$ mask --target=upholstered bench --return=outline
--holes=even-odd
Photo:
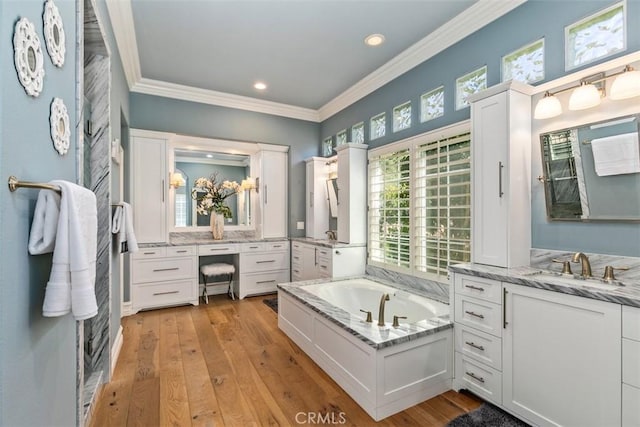
[[[225,263],[213,263],[211,264],[203,265],[200,267],[200,271],[203,277],[203,286],[202,297],[204,297],[206,303],[208,303],[207,286],[207,278],[214,278],[218,276],[229,276],[228,283],[228,294],[234,301],[235,299],[233,284],[233,276],[235,272],[235,268],[234,265]],[[208,284],[210,285],[214,283],[220,283],[218,282],[212,282]]]

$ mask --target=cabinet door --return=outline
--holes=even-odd
[[[505,328],[503,332],[503,406],[538,425],[591,426],[613,426],[621,424],[621,309],[620,305],[515,285],[505,284]]]
[[[473,237],[473,262],[506,267],[508,250],[507,244],[508,216],[507,199],[508,195],[507,168],[508,141],[507,98],[506,91],[476,102],[472,106],[472,157]]]
[[[310,280],[318,278],[318,264],[316,247],[311,245],[302,245],[302,280]]]
[[[262,154],[261,194],[262,208],[262,229],[264,238],[274,238],[287,237],[288,233],[287,223],[288,219],[287,199],[288,191],[287,177],[288,163],[287,153],[281,152],[264,151]]]
[[[166,242],[166,209],[165,205],[167,184],[165,179],[166,167],[166,141],[161,139],[138,137],[133,137],[131,141],[132,149],[132,203],[134,222],[134,229],[138,243]]]

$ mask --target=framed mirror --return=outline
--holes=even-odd
[[[24,88],[27,94],[33,97],[38,97],[42,90],[45,72],[44,70],[42,49],[40,40],[33,24],[26,18],[22,18],[16,23],[13,37],[14,49],[14,61],[19,81]]]
[[[47,0],[43,17],[44,21],[44,31],[46,47],[53,64],[57,67],[62,67],[64,64],[66,47],[65,49],[65,34],[61,16],[58,9],[53,0]]]
[[[540,135],[543,169],[544,175],[538,179],[544,182],[547,213],[549,221],[627,221],[640,222],[640,162],[639,125],[640,115],[636,114],[546,133]]]
[[[70,144],[70,121],[67,109],[62,98],[54,98],[51,104],[50,111],[50,134],[55,149],[60,155],[64,155],[68,152]]]

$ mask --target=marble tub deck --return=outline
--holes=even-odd
[[[344,281],[356,278],[365,279],[431,299],[424,292],[405,286],[370,276],[360,276],[348,278],[334,279],[319,279],[306,281],[278,284],[278,291],[287,294],[356,337],[368,345],[376,349],[381,349],[418,339],[453,327],[448,314],[410,324],[402,322],[398,328],[392,327],[389,321],[384,327],[380,327],[375,323],[369,323],[365,321],[364,314],[359,316],[349,313],[304,290],[304,286],[312,284]]]

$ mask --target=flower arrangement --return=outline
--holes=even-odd
[[[231,209],[224,202],[227,198],[240,191],[241,187],[236,181],[228,181],[218,182],[218,173],[213,173],[209,178],[201,177],[196,179],[192,193],[192,198],[198,202],[196,212],[201,215],[209,215],[210,211],[218,214],[222,214],[225,218],[231,218],[232,214]]]

